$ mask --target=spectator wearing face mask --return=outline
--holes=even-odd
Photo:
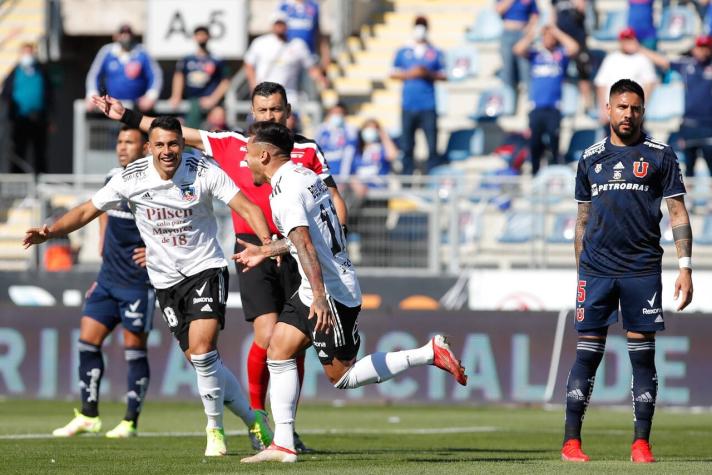
[[[415,21],[413,32],[413,43],[399,49],[395,57],[391,78],[403,80],[402,97],[402,127],[401,144],[403,148],[403,167],[402,174],[411,175],[415,169],[414,157],[415,135],[417,128],[422,129],[425,135],[428,147],[427,172],[439,164],[439,158],[437,152],[437,118],[435,96],[435,81],[446,80],[443,53],[429,42],[427,34],[428,30],[428,20],[423,16],[418,16]]]
[[[226,66],[222,60],[209,52],[208,47],[210,36],[208,28],[204,26],[198,26],[194,31],[193,37],[197,47],[195,53],[187,56],[177,62],[172,83],[171,105],[176,108],[183,98],[190,100],[198,100],[201,111],[207,111],[220,104],[229,87],[229,81]]]
[[[393,141],[375,119],[368,119],[362,126],[359,136],[358,144],[351,171],[352,178],[351,187],[357,198],[364,199],[369,189],[386,187],[385,177],[390,173],[391,163],[398,157],[398,150]]]
[[[21,46],[19,61],[5,79],[2,88],[2,95],[3,103],[0,107],[7,110],[12,129],[11,133],[15,156],[27,163],[24,167],[13,161],[10,168],[11,172],[26,171],[28,164],[35,173],[43,173],[48,171],[46,165],[46,147],[48,127],[48,114],[51,104],[51,87],[46,71],[36,58],[34,44],[26,43]],[[32,156],[28,153],[32,147]]]
[[[346,123],[347,109],[343,103],[337,103],[328,112],[324,122],[317,129],[315,140],[320,146],[328,163],[331,174],[342,181],[346,179],[350,173],[357,145],[359,140],[358,135],[358,130],[354,127]]]
[[[641,46],[637,39],[635,32],[632,28],[626,28],[619,33],[619,50],[608,54],[604,59],[594,80],[599,109],[599,120],[601,124],[608,124],[609,120],[606,105],[608,100],[610,87],[620,79],[630,79],[643,87],[645,97],[650,97],[653,89],[657,81],[657,77],[653,63],[646,55],[641,52]]]
[[[122,25],[114,37],[114,42],[106,45],[100,49],[91,66],[86,79],[86,91],[87,105],[90,110],[95,109],[91,102],[91,97],[105,92],[110,96],[117,99],[135,101],[142,112],[152,109],[161,92],[163,77],[162,70],[138,41],[129,25]]]

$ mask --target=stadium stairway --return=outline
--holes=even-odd
[[[37,43],[45,34],[46,1],[42,0],[0,0],[0,81],[4,79],[18,59],[19,48],[22,43],[29,42]]]

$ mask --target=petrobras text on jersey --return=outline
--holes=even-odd
[[[611,191],[640,191],[645,192],[649,191],[649,185],[640,184],[634,183],[611,183],[599,185],[595,183],[591,185],[591,192],[592,196],[598,196],[600,192]]]

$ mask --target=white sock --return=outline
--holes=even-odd
[[[224,404],[228,409],[236,415],[249,427],[254,423],[255,417],[253,412],[239,382],[235,376],[230,370],[221,360],[225,383]]]
[[[212,351],[201,355],[191,355],[191,360],[196,371],[197,383],[199,393],[204,406],[204,410],[208,420],[207,428],[223,428],[224,395],[225,379],[217,350]]]
[[[299,384],[296,359],[280,360],[272,360],[268,359],[267,362],[270,374],[271,389],[270,394],[271,409],[275,426],[273,442],[277,445],[294,451],[294,441],[293,436],[296,407],[299,395]]]
[[[350,389],[369,384],[385,382],[411,367],[422,366],[432,364],[434,357],[432,343],[428,342],[425,346],[416,349],[385,353],[379,352],[366,356],[355,363],[334,386],[340,389]]]

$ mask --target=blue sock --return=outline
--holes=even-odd
[[[655,339],[634,339],[628,338],[628,349],[633,375],[631,388],[634,410],[634,425],[635,429],[634,440],[640,439],[649,440],[658,388],[655,360]]]
[[[79,350],[79,383],[82,406],[81,413],[88,417],[98,417],[98,408],[100,384],[104,371],[104,364],[101,347],[79,340],[78,348]]]
[[[125,357],[128,367],[128,379],[127,408],[124,420],[133,421],[136,428],[137,422],[149,383],[150,375],[150,370],[147,355],[147,350],[142,348],[125,348]]]
[[[566,410],[564,442],[573,439],[581,439],[581,429],[586,409],[588,405],[594,385],[596,371],[603,357],[605,346],[605,339],[579,338],[577,345],[576,359],[568,375],[566,395]]]

